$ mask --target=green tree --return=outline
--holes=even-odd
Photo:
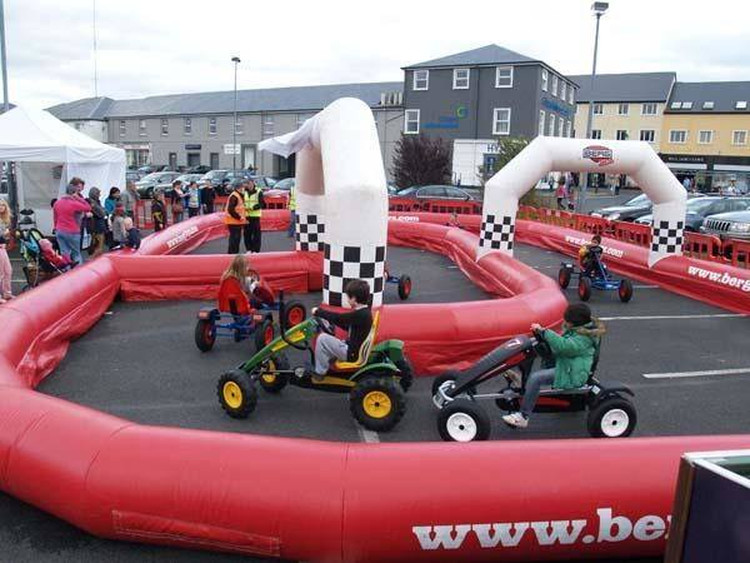
[[[484,167],[480,167],[480,174],[483,178],[485,182],[505,166],[522,151],[527,147],[530,141],[523,137],[503,137],[498,139],[497,143],[498,149],[498,155],[491,170],[485,170]],[[535,206],[549,206],[548,198],[541,197],[533,188],[521,198],[521,204]]]
[[[395,147],[392,172],[396,185],[403,188],[415,185],[444,184],[451,184],[452,166],[452,145],[447,141],[438,137],[429,137],[421,135],[402,135]]]

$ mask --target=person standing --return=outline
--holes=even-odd
[[[91,216],[91,206],[80,194],[84,184],[80,179],[74,178],[66,189],[66,195],[59,198],[53,207],[53,214],[55,218],[55,231],[61,253],[77,264],[83,263],[83,257],[81,253],[81,244],[82,240],[81,231],[82,220],[84,216]],[[81,184],[73,183],[76,179]]]
[[[135,184],[131,181],[126,182],[126,190],[121,195],[121,201],[124,207],[126,215],[135,220],[137,202],[140,201],[140,196],[137,191]]]
[[[200,191],[196,182],[193,181],[189,183],[187,190],[187,199],[188,215],[190,218],[198,216],[200,213],[201,204],[200,199]]]
[[[114,211],[115,207],[120,201],[121,194],[119,188],[114,186],[110,189],[108,197],[105,200],[104,207],[107,215],[111,215]]]
[[[240,242],[242,237],[243,229],[247,222],[244,204],[244,183],[238,180],[233,186],[233,190],[229,195],[226,203],[224,221],[227,226],[229,233],[228,254],[238,254],[240,251]]]
[[[184,204],[185,194],[182,189],[182,181],[178,180],[175,180],[172,185],[171,203],[171,207],[173,220],[173,224],[179,223],[183,220],[184,210]]]
[[[245,180],[244,205],[247,221],[244,227],[244,243],[247,252],[255,253],[259,253],[261,249],[261,221],[262,209],[264,202],[262,192],[258,189],[253,180]]]
[[[567,197],[567,192],[565,184],[565,180],[564,177],[560,177],[558,181],[556,192],[556,197],[557,205],[558,209],[565,209],[565,206],[563,202]]]
[[[12,277],[12,267],[7,250],[7,246],[10,241],[12,222],[12,216],[8,204],[5,199],[0,199],[0,304],[4,303],[8,300],[14,298],[11,287]]]
[[[151,204],[151,213],[154,226],[154,232],[162,231],[166,225],[166,208],[164,195],[160,188],[156,190],[154,190],[152,203]]]
[[[216,191],[211,182],[207,181],[201,191],[201,199],[203,206],[205,214],[210,214],[214,212],[214,208],[216,195]]]
[[[689,176],[685,176],[682,183],[685,190],[688,192],[690,191],[690,182],[691,184],[690,178]]]
[[[87,200],[91,208],[91,212],[92,216],[87,220],[87,229],[91,235],[91,244],[88,250],[90,256],[95,257],[101,254],[104,249],[105,238],[107,230],[107,212],[102,206],[100,201],[101,191],[96,187],[91,187]]]
[[[290,221],[287,233],[288,237],[295,237],[296,213],[296,188],[293,184],[289,192],[288,204],[288,208],[290,212]]]

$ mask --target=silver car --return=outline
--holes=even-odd
[[[750,211],[736,211],[734,212],[724,213],[707,217],[704,221],[700,231],[705,234],[715,235],[719,237],[723,240],[727,239],[750,240]]]

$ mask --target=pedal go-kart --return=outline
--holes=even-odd
[[[582,265],[577,269],[574,264],[562,262],[558,275],[558,284],[563,290],[568,287],[573,276],[578,276],[578,295],[581,301],[589,301],[593,289],[604,291],[617,291],[620,300],[624,303],[630,302],[633,295],[633,286],[629,279],[614,279],[601,259],[601,249],[590,253],[591,266],[587,269]]]
[[[379,315],[376,311],[370,332],[360,348],[357,360],[353,362],[336,361],[322,381],[313,380],[303,367],[292,368],[283,350],[290,348],[309,352],[311,362],[314,366],[314,339],[320,331],[333,334],[335,329],[328,321],[314,316],[288,329],[282,324],[281,334],[239,367],[223,374],[219,379],[217,389],[220,404],[229,417],[245,419],[255,410],[258,399],[258,386],[268,393],[278,393],[289,384],[304,388],[349,394],[350,410],[354,418],[365,428],[376,431],[387,431],[395,427],[405,413],[406,405],[404,394],[411,385],[413,376],[410,364],[404,354],[404,343],[398,340],[387,340],[376,344]],[[285,314],[282,295],[281,320],[289,317]]]
[[[400,276],[392,274],[386,264],[385,273],[385,282],[389,284],[397,285],[398,291],[398,295],[401,300],[407,300],[411,294],[412,286],[412,281],[409,275],[402,275]]]
[[[238,343],[253,336],[257,351],[262,349],[274,339],[275,333],[272,311],[277,311],[281,314],[280,302],[276,301],[270,289],[262,289],[265,293],[261,302],[253,306],[236,278],[227,278],[221,283],[216,307],[203,307],[198,313],[198,319],[195,330],[195,343],[199,350],[206,353],[213,348],[217,337],[231,337]],[[288,326],[299,324],[306,318],[306,309],[303,303],[291,300],[284,308],[285,322]]]
[[[531,337],[524,335],[515,337],[489,353],[465,371],[449,371],[437,377],[433,383],[433,403],[440,410],[437,422],[439,434],[443,440],[463,442],[488,439],[491,432],[491,421],[485,409],[479,404],[479,400],[494,400],[496,406],[503,411],[518,412],[532,366],[537,356],[550,361],[552,354],[548,344],[539,332]],[[595,376],[599,355],[598,349],[588,381],[582,387],[568,390],[542,389],[534,411],[538,413],[575,412],[588,411],[587,428],[590,436],[613,438],[630,436],[637,423],[636,408],[626,395],[635,396],[628,387],[619,384],[603,385]],[[502,382],[500,391],[481,393],[477,391],[479,386],[497,379]],[[507,371],[514,368],[521,373],[522,388],[514,388]]]

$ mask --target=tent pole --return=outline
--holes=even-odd
[[[0,0],[0,64],[2,72],[3,92],[3,103],[4,113],[10,109],[8,91],[7,67],[5,22],[4,13],[4,1]],[[4,162],[3,167],[6,174],[6,178],[11,208],[17,212],[17,198],[15,182],[12,182],[11,167],[9,162]]]

